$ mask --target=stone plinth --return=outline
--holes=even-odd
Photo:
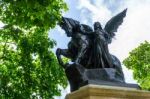
[[[150,99],[150,91],[148,91],[138,90],[133,88],[119,87],[110,86],[96,85],[89,85],[82,87],[78,90],[71,93],[66,96],[66,99]]]

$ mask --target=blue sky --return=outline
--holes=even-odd
[[[65,17],[69,17],[79,21],[82,23],[92,26],[95,21],[97,21],[101,22],[103,27],[104,27],[106,23],[110,18],[123,10],[123,9],[128,8],[127,14],[122,25],[119,28],[115,38],[112,43],[112,44],[109,45],[110,50],[110,54],[111,53],[116,56],[122,61],[128,56],[130,51],[136,47],[145,40],[149,41],[150,39],[150,0],[65,0],[67,3],[69,7],[69,11],[65,12],[64,15]],[[66,37],[65,33],[58,25],[55,29],[51,30],[49,36],[55,40],[57,41],[57,45],[54,49],[54,52],[58,47],[61,48],[67,48],[67,44],[70,39]],[[137,82],[133,80],[131,71],[126,69],[122,64],[126,80],[126,82],[131,83],[135,83]],[[69,92],[68,88],[67,90],[63,91],[63,96],[61,97],[57,97],[57,99],[64,99],[65,94]]]

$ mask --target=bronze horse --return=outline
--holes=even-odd
[[[56,53],[59,64],[65,68],[66,68],[67,65],[64,64],[61,58],[61,54],[62,55],[66,57],[69,58],[74,62],[78,64],[80,64],[84,66],[87,66],[86,62],[85,62],[88,58],[87,51],[90,47],[90,40],[88,36],[80,34],[78,29],[77,29],[80,24],[79,22],[74,20],[70,18],[64,18],[63,16],[62,20],[63,21],[59,24],[62,29],[66,31],[65,32],[69,38],[70,37],[71,37],[71,41],[68,44],[68,49],[62,49],[58,48],[56,51]],[[87,32],[88,31],[92,32],[93,30],[89,26],[82,24],[81,24],[84,28]]]

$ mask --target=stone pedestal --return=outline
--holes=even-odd
[[[118,87],[113,86],[97,85],[89,85],[82,87],[78,90],[71,93],[66,96],[66,99],[150,99],[150,91],[148,91],[138,90],[134,88]]]

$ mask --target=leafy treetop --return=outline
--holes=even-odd
[[[129,57],[126,58],[123,62],[127,68],[131,69],[132,71],[133,69],[133,73],[134,77],[141,86],[143,89],[150,90],[150,43],[146,41],[145,42],[140,44],[140,46],[131,51]]]

